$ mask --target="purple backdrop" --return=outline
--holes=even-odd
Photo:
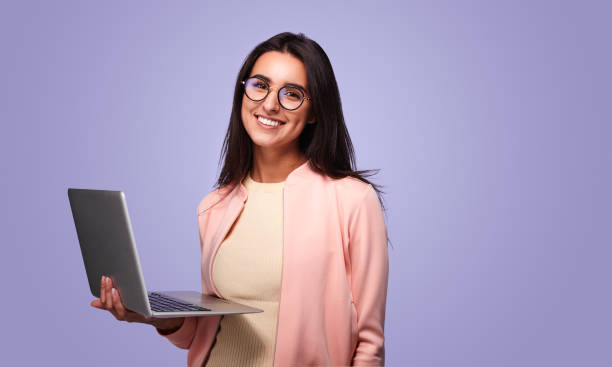
[[[200,288],[196,206],[214,183],[221,144],[231,108],[232,86],[243,58],[259,42],[282,31],[304,32],[323,46],[335,67],[348,127],[356,147],[359,168],[382,168],[375,181],[386,186],[388,230],[392,239],[386,330],[387,361],[390,366],[611,366],[612,297],[610,293],[611,257],[611,92],[610,7],[603,2],[506,1],[432,2],[290,2],[165,2],[3,1],[0,5],[1,222],[2,342],[3,365],[184,365],[187,355],[146,326],[118,323],[107,313],[93,309],[67,198],[66,187],[122,189],[126,192],[148,288]]]

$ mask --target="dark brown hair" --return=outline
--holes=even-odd
[[[252,168],[253,160],[253,144],[244,127],[241,117],[243,90],[242,81],[248,78],[257,59],[263,54],[270,51],[289,53],[303,62],[305,66],[311,101],[312,111],[315,117],[315,123],[306,125],[299,138],[299,149],[304,154],[313,170],[333,178],[342,178],[350,176],[372,185],[376,192],[383,207],[381,187],[369,181],[366,177],[376,174],[378,170],[356,170],[354,149],[344,119],[339,91],[330,60],[319,44],[300,33],[297,34],[286,32],[277,35],[257,45],[246,58],[237,76],[229,126],[225,136],[220,161],[224,163],[215,187],[233,186],[241,182]]]

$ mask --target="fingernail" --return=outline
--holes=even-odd
[[[113,287],[111,291],[113,296],[116,296],[116,289],[114,288]]]

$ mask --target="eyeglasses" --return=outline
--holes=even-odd
[[[288,84],[278,90],[277,97],[279,103],[285,110],[296,110],[301,106],[304,100],[311,100],[311,98],[306,96],[304,91],[301,87],[289,84]],[[252,77],[241,82],[244,86],[244,93],[251,101],[258,102],[264,100],[270,92],[271,88],[266,80],[259,77]]]

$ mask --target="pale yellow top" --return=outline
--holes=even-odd
[[[276,333],[282,262],[283,228],[283,183],[261,183],[253,181],[249,175],[243,182],[249,194],[243,210],[219,248],[213,263],[213,282],[223,298],[261,309],[264,313],[223,316],[215,342],[212,348],[206,366],[272,366],[276,339]]]

